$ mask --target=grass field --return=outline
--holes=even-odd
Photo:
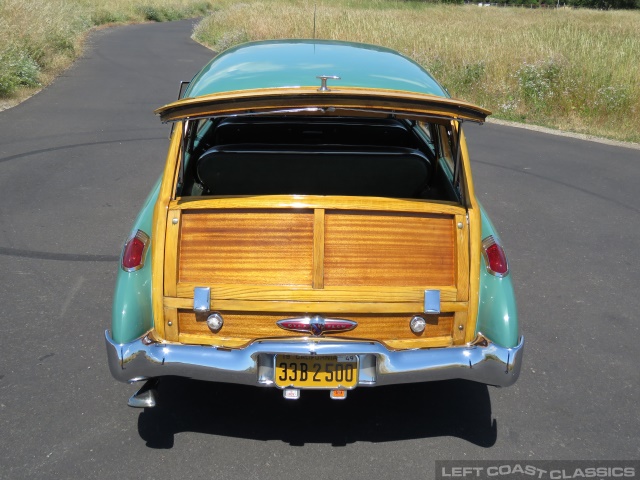
[[[610,11],[509,8],[443,5],[414,1],[387,0],[270,0],[240,2],[233,0],[0,0],[0,103],[15,103],[47,83],[79,56],[86,32],[94,26],[145,21],[166,21],[212,13],[195,29],[194,38],[218,52],[244,41],[274,38],[310,38],[314,31],[314,8],[316,12],[316,37],[373,43],[394,48],[421,63],[457,97],[477,103],[492,110],[495,117],[628,141],[640,141],[640,11]]]
[[[79,55],[86,32],[93,27],[107,24],[149,21],[166,21],[203,15],[209,11],[214,2],[206,0],[0,0],[0,98],[10,105],[18,101],[48,82],[70,64]]]
[[[266,0],[241,3],[229,0],[216,0],[214,11],[196,29],[194,37],[218,52],[241,42],[273,38],[308,38],[314,35],[314,4],[316,9],[316,38],[346,40],[379,44],[396,49],[422,64],[456,96],[492,109],[495,117],[628,141],[640,142],[640,11],[612,11],[536,9],[459,6],[387,0]]]

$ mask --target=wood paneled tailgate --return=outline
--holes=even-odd
[[[267,285],[310,285],[312,278],[312,263],[314,219],[313,211],[275,211],[241,210],[205,213],[195,212],[185,212],[182,217],[181,239],[179,247],[178,282],[192,282],[205,285],[214,284]]]
[[[463,215],[455,213],[322,208],[315,204],[312,208],[246,208],[242,209],[206,208],[170,210],[165,246],[164,299],[166,316],[178,324],[164,327],[167,340],[188,343],[219,345],[231,348],[243,346],[258,338],[279,338],[305,335],[280,329],[275,321],[307,314],[356,320],[357,329],[339,335],[344,338],[377,340],[394,349],[445,346],[462,342],[466,325],[468,302],[468,237]],[[222,313],[225,320],[222,330],[215,334],[209,331],[203,318],[192,311],[194,287],[211,287],[211,309]],[[441,315],[427,315],[427,329],[419,336],[409,330],[410,317],[423,311],[424,289],[441,290]]]

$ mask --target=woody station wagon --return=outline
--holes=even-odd
[[[325,389],[333,399],[344,399],[353,388],[450,379],[464,379],[504,387],[518,380],[525,340],[519,335],[516,305],[506,257],[497,233],[474,194],[469,157],[462,129],[464,122],[483,123],[490,111],[452,98],[423,68],[404,56],[385,48],[344,42],[289,40],[249,43],[228,50],[212,60],[192,80],[179,100],[156,110],[162,121],[174,124],[164,173],[144,204],[124,246],[114,296],[111,330],[106,331],[107,360],[114,378],[124,382],[147,382],[129,401],[130,406],[149,407],[156,405],[155,385],[164,375],[281,389],[286,399],[296,399],[308,389]]]

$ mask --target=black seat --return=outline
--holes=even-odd
[[[417,146],[415,137],[403,122],[393,119],[341,118],[300,117],[296,118],[265,117],[247,118],[240,117],[224,119],[216,127],[214,137],[214,144],[221,145],[252,143],[273,144],[288,144],[292,143],[310,145],[359,145],[396,146],[413,148]]]
[[[238,144],[216,146],[206,151],[199,159],[197,165],[198,178],[210,195],[254,195],[287,194],[370,196],[405,198],[417,198],[425,187],[431,170],[428,158],[418,150],[400,147],[370,147],[289,145]]]

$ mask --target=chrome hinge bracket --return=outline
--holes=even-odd
[[[193,311],[201,313],[205,313],[210,311],[210,304],[211,300],[210,289],[209,287],[194,287],[193,307]]]
[[[441,311],[441,307],[440,290],[424,290],[424,313],[429,314],[439,314]]]

